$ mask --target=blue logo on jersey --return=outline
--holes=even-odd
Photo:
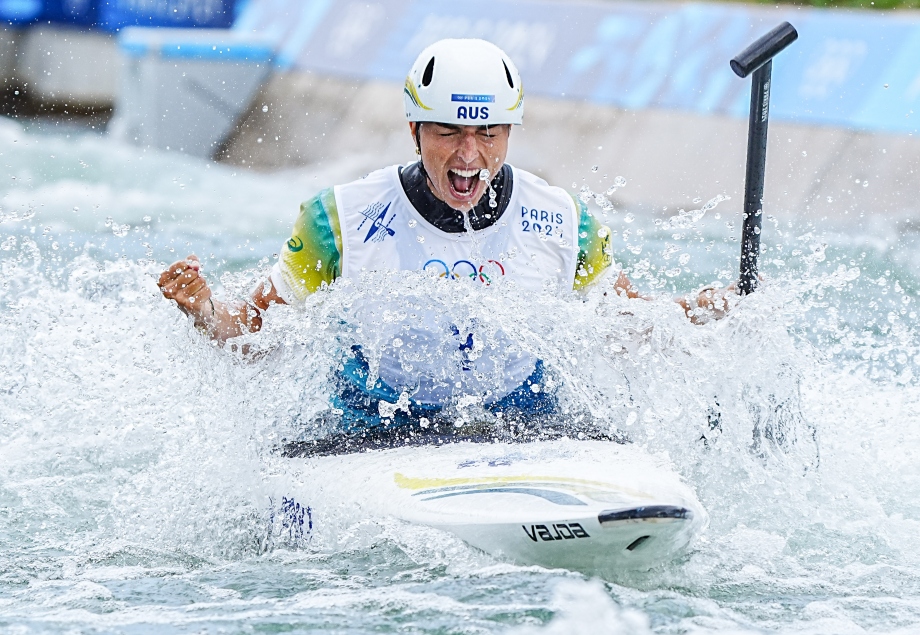
[[[457,110],[457,119],[469,119],[473,120],[478,119],[486,120],[489,116],[489,111],[487,106],[459,106]]]
[[[395,236],[395,231],[389,226],[395,218],[395,212],[391,214],[387,217],[391,203],[387,203],[385,206],[381,203],[372,203],[361,213],[365,220],[358,225],[358,230],[361,230],[365,223],[370,221],[371,225],[363,242],[366,243],[370,241],[378,243],[382,242],[387,236]]]
[[[562,228],[563,216],[560,212],[549,212],[523,206],[521,208],[521,227],[524,232],[532,232],[549,237],[556,237],[561,238],[563,232]]]
[[[460,94],[452,94],[452,101],[455,102],[489,103],[495,103],[495,96],[493,95]]]

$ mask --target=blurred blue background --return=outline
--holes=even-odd
[[[915,133],[918,127],[913,112],[920,102],[920,20],[914,12],[829,11],[789,7],[768,10],[745,4],[622,2],[592,3],[471,0],[460,4],[449,0],[378,0],[370,4],[341,0],[0,0],[0,18],[13,26],[58,23],[117,33],[127,26],[200,28],[231,28],[238,33],[271,39],[276,52],[276,67],[357,78],[400,82],[420,48],[442,37],[484,37],[502,46],[520,64],[530,94],[581,100],[632,109],[660,108],[743,117],[747,110],[747,87],[732,76],[726,62],[741,48],[782,19],[789,19],[799,29],[800,41],[775,64],[776,83],[792,88],[776,92],[772,114],[776,119],[875,131]]]
[[[246,2],[235,0],[200,0],[188,1],[166,0],[0,0],[0,19],[12,24],[27,24],[37,22],[61,23],[115,30],[125,26],[156,26],[225,28],[232,25],[237,6],[242,7]]]

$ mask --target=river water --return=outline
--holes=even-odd
[[[455,301],[436,280],[390,277],[334,287],[300,308],[277,308],[247,355],[210,345],[158,291],[154,279],[165,263],[196,252],[221,297],[239,297],[263,276],[286,239],[300,202],[323,187],[351,177],[348,166],[266,175],[118,145],[104,137],[73,130],[38,131],[5,120],[0,123],[0,631],[14,633],[398,632],[403,633],[843,633],[920,631],[920,403],[917,298],[920,269],[916,236],[876,218],[869,234],[857,227],[818,228],[776,212],[764,222],[763,287],[719,322],[690,326],[669,298],[709,282],[732,280],[737,264],[738,200],[703,209],[719,192],[700,192],[699,213],[664,210],[643,214],[592,206],[612,227],[617,259],[653,301],[624,301],[596,290],[584,297],[507,298],[499,286],[459,286]],[[665,454],[707,508],[711,525],[680,561],[653,571],[610,579],[499,562],[442,533],[383,518],[350,519],[347,500],[310,500],[316,509],[331,510],[306,544],[288,545],[267,532],[265,481],[285,461],[274,451],[281,439],[300,434],[327,404],[330,371],[340,362],[343,318],[355,304],[388,298],[397,312],[430,292],[461,320],[497,323],[524,348],[540,353],[572,417],[590,414],[656,454]],[[588,171],[587,182],[599,192],[609,186]],[[711,430],[713,408],[720,417],[720,430]]]

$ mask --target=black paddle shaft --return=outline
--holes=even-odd
[[[762,205],[766,155],[772,64],[772,58],[797,39],[798,35],[791,23],[784,22],[752,44],[730,61],[731,68],[739,77],[744,78],[753,73],[751,95],[745,183],[741,262],[740,263],[739,292],[743,295],[753,292],[756,287],[762,223]]]

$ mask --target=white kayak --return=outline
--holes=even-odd
[[[689,487],[682,483],[665,458],[655,457],[634,446],[602,441],[561,440],[515,444],[469,442],[394,448],[334,456],[289,459],[283,474],[271,480],[273,500],[286,502],[287,513],[302,513],[308,505],[318,512],[317,501],[338,501],[357,506],[365,517],[393,517],[408,522],[441,529],[494,556],[511,562],[592,572],[647,569],[678,557],[708,522],[707,514]]]

